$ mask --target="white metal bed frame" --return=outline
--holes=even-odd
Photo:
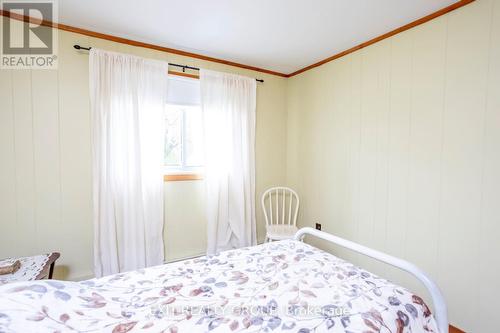
[[[356,243],[309,227],[299,229],[293,238],[296,240],[302,241],[306,235],[311,235],[359,253],[363,254],[379,261],[383,262],[410,273],[423,283],[430,293],[431,295],[435,310],[434,314],[438,327],[440,333],[448,333],[449,326],[447,315],[447,307],[443,296],[437,285],[427,276],[428,275],[415,265],[409,262]]]

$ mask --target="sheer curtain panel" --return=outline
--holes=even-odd
[[[201,98],[203,118],[205,149],[205,170],[208,242],[207,254],[214,254],[227,249],[256,245],[255,198],[255,142],[256,108],[256,79],[236,75],[211,71],[202,69],[200,72]]]
[[[168,69],[167,63],[92,48],[90,52],[90,86],[93,166],[94,242],[94,264],[96,277],[142,268],[163,263],[163,156],[164,134],[164,110],[167,91]]]

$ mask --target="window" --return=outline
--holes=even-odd
[[[200,89],[198,80],[181,77],[169,76],[169,82],[166,111],[165,114],[165,146],[164,157],[165,173],[170,175],[192,173],[201,173],[203,165],[203,156],[202,117],[200,103]]]
[[[203,165],[202,136],[202,121],[201,108],[198,106],[174,105],[168,105],[166,111],[165,118],[166,126],[164,163],[168,173],[177,172],[198,172]]]

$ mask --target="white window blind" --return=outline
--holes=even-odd
[[[191,106],[200,106],[200,85],[199,80],[177,76],[170,75],[168,80],[167,101],[168,104]]]

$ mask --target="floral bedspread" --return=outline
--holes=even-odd
[[[67,282],[51,280],[12,283],[0,286],[0,332],[157,332],[301,332],[437,332],[436,323],[428,308],[421,298],[406,290],[319,249],[298,241],[288,240],[223,252],[217,256],[199,258],[81,282]]]

